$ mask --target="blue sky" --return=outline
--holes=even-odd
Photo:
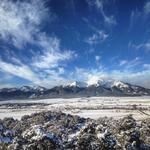
[[[48,87],[52,87],[56,85],[65,84],[74,80],[81,81],[86,81],[102,79],[110,79],[119,80],[144,86],[150,88],[150,5],[150,1],[146,0],[1,0],[0,7],[0,87],[9,87],[27,85],[40,85]]]

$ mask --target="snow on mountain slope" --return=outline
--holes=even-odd
[[[46,88],[41,86],[33,86],[32,88],[37,91],[41,91],[41,92],[45,90],[46,90]]]
[[[0,100],[20,99],[31,99],[36,98],[40,99],[45,98],[57,98],[66,97],[68,98],[73,97],[100,96],[135,96],[150,95],[150,89],[146,89],[146,88],[134,85],[120,81],[108,80],[99,79],[95,78],[92,78],[92,79],[87,82],[88,83],[75,81],[65,86],[58,86],[53,88],[47,89],[43,87],[39,86],[25,86],[18,88],[8,88],[0,89]]]
[[[90,86],[96,86],[96,87],[100,85],[100,84],[104,82],[104,80],[102,79],[97,78],[99,77],[93,77],[91,78],[87,81],[87,85]]]
[[[94,87],[102,86],[107,88],[111,88],[112,84],[113,86],[114,80],[108,80],[100,79],[96,77],[92,77],[88,82],[87,80],[87,85],[90,86],[96,86]]]
[[[18,90],[19,90],[23,92],[41,92],[47,89],[45,87],[37,86],[23,86],[17,89]]]
[[[85,82],[81,82],[75,81],[71,83],[67,86],[74,87],[87,87],[87,84]]]
[[[117,81],[113,81],[115,82],[111,85],[114,86],[115,86],[119,88],[129,88],[129,84],[123,83],[125,82]]]
[[[20,88],[18,89],[24,92],[28,92],[33,90],[31,87],[27,86],[23,86]]]

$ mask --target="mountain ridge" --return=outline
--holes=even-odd
[[[68,98],[83,97],[102,96],[150,96],[150,89],[145,88],[141,86],[135,85],[129,84],[131,83],[127,83],[120,81],[101,81],[103,80],[95,82],[95,84],[86,84],[83,82],[81,82],[75,81],[67,85],[63,86],[56,86],[52,88],[47,88],[40,86],[23,86],[19,88],[6,88],[0,89],[0,100],[20,99],[35,99],[54,98]]]

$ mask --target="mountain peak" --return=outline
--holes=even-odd
[[[47,88],[40,86],[23,86],[18,89],[24,92],[35,91],[40,91],[38,92],[43,91]]]
[[[88,87],[87,84],[85,82],[81,82],[75,81],[67,85],[67,89],[66,87],[62,86],[55,88],[49,89],[39,86],[23,86],[19,88],[5,88],[0,90],[0,100],[16,99],[39,98],[54,98],[66,97],[93,96],[137,96],[141,96],[150,95],[150,89],[146,89],[146,88],[130,84],[120,81],[109,80],[105,80],[101,79],[102,80],[92,80],[95,82],[88,82]],[[75,89],[72,87],[78,87],[80,88]]]
[[[93,77],[88,81],[87,82],[88,86],[94,86],[92,85],[96,86],[100,86],[102,82],[103,84],[104,80],[102,79],[98,79],[97,77]]]
[[[86,87],[88,85],[84,82],[74,81],[73,82],[68,85],[68,86],[73,87]]]
[[[112,88],[111,87],[114,82],[114,80],[107,80],[95,78],[92,78],[87,82],[88,86],[94,86],[98,87],[99,86],[103,86],[108,88]]]
[[[20,90],[24,92],[27,92],[31,90],[31,87],[29,86],[24,86],[20,87]]]
[[[33,89],[38,91],[42,91],[46,90],[46,88],[41,86],[33,86]]]

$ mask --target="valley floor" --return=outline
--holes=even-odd
[[[142,120],[146,118],[150,118],[150,97],[88,97],[82,98],[61,99],[54,99],[34,100],[21,100],[1,101],[0,104],[0,118],[2,119],[5,117],[11,117],[19,119],[24,115],[28,115],[36,112],[47,111],[61,111],[65,113],[73,114],[74,115],[78,115],[82,117],[96,119],[100,117],[112,117],[115,119],[121,118],[130,114],[132,114],[135,119],[138,120]]]

